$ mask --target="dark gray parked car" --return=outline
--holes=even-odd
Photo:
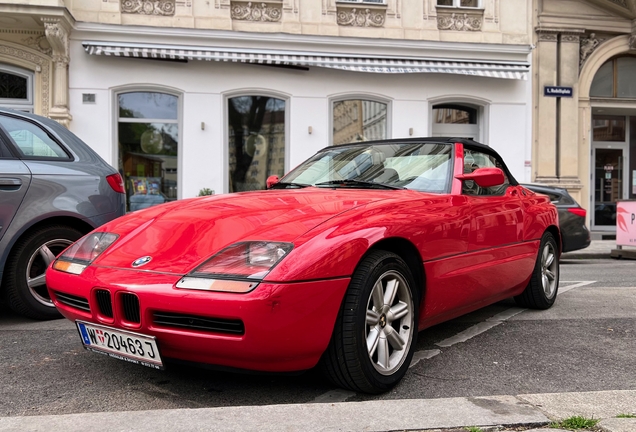
[[[124,214],[125,210],[124,186],[120,174],[77,137],[55,121],[31,114],[0,108],[0,289],[2,297],[15,312],[37,319],[48,319],[60,316],[49,298],[45,282],[45,270],[53,258],[73,242],[102,224]]]
[[[564,188],[560,188],[536,184],[523,184],[523,186],[535,192],[549,196],[553,204],[557,207],[559,218],[559,223],[562,239],[562,252],[567,252],[582,249],[588,247],[591,241],[590,233],[585,223],[586,215],[586,210],[580,206]]]

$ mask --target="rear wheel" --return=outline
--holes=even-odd
[[[57,318],[61,316],[53,304],[49,295],[45,280],[45,272],[49,264],[67,247],[82,236],[81,232],[67,226],[52,226],[39,229],[19,240],[11,254],[6,266],[3,286],[6,291],[8,303],[11,309],[18,313],[31,318],[43,320]]]
[[[558,290],[559,278],[559,251],[557,243],[552,233],[546,232],[542,238],[534,270],[530,281],[523,293],[514,298],[517,304],[522,307],[537,309],[549,309],[555,302]]]
[[[417,339],[418,296],[414,293],[415,285],[412,275],[406,264],[399,256],[387,251],[372,251],[360,264],[353,275],[336,323],[330,344],[323,358],[323,369],[334,384],[356,391],[371,393],[379,393],[389,390],[400,381],[408,369]]]

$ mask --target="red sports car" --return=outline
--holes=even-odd
[[[328,377],[337,385],[357,391],[375,393],[389,390],[406,374],[420,330],[512,296],[523,307],[546,309],[554,303],[558,291],[560,243],[557,212],[547,196],[536,194],[517,183],[496,151],[468,139],[422,138],[367,142],[327,147],[282,178],[268,178],[268,190],[196,198],[164,204],[129,214],[103,226],[76,242],[53,262],[46,275],[51,297],[62,314],[76,323],[83,345],[90,350],[158,369],[173,360],[260,371],[301,371],[321,364]]]

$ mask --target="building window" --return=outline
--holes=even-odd
[[[6,65],[0,64],[0,106],[28,112],[33,112],[33,73],[29,71]]]
[[[600,67],[593,80],[590,90],[590,96],[595,97],[618,98],[636,98],[636,83],[633,78],[636,74],[636,57],[628,56],[621,56],[609,60]]]
[[[437,0],[437,6],[447,7],[464,8],[481,8],[481,0]]]
[[[177,178],[179,131],[178,118],[178,97],[170,94],[155,92],[127,92],[118,95],[118,123],[119,169],[123,175],[126,187],[128,210],[133,211],[170,201],[177,198]]]
[[[385,103],[368,100],[350,100],[334,101],[333,106],[333,145],[355,142],[376,140],[387,138],[387,133],[388,129],[387,125],[388,105]]]
[[[450,103],[446,104],[433,105],[432,130],[433,136],[455,137],[481,140],[478,117],[479,112],[479,108],[473,106]]]
[[[360,3],[375,4],[379,4],[383,5],[386,4],[386,0],[337,0],[338,3]]]
[[[285,171],[285,119],[286,101],[268,96],[240,96],[228,99],[228,118],[229,192],[235,192],[265,189],[267,177],[274,175],[282,176]]]

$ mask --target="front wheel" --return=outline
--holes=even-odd
[[[517,304],[522,307],[537,309],[548,309],[554,304],[557,295],[559,282],[559,249],[556,241],[554,237],[551,233],[547,232],[542,237],[534,270],[529,283],[525,290],[518,296],[514,298]]]
[[[17,313],[35,319],[43,320],[62,317],[55,307],[49,295],[45,279],[45,272],[49,264],[66,248],[81,237],[82,233],[72,228],[64,226],[50,226],[38,230],[19,240],[11,254],[6,266],[3,287],[6,291],[9,306]]]
[[[385,251],[372,251],[364,259],[355,271],[341,307],[329,346],[323,358],[323,368],[330,380],[336,385],[356,391],[371,393],[379,393],[389,390],[400,381],[408,369],[417,339],[418,297],[415,292],[415,284],[411,272],[405,262],[398,255]]]

